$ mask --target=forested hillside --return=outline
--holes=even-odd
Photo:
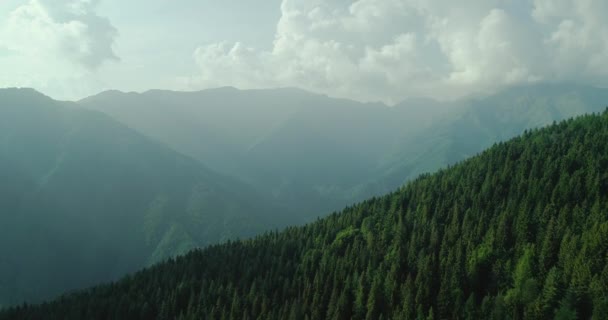
[[[196,161],[132,130],[101,113],[76,107],[72,104],[57,102],[32,90],[0,89],[0,306],[51,298],[65,291],[116,279],[171,256],[184,253],[192,249],[232,238],[252,236],[282,224],[281,217],[289,211],[276,209],[251,188],[207,169]]]
[[[366,201],[304,227],[291,228],[279,233],[270,233],[252,240],[209,247],[140,272],[118,282],[67,295],[51,303],[8,310],[0,315],[0,319],[350,319],[601,319],[608,315],[608,142],[608,112],[570,120],[539,130],[528,131],[520,137],[494,146],[476,157],[431,175],[422,176],[392,194]]]

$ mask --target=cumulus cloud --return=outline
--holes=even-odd
[[[34,59],[43,60],[50,59],[91,69],[95,69],[106,61],[118,59],[111,48],[118,32],[106,18],[98,16],[95,11],[99,1],[95,0],[32,0],[16,8],[11,12],[0,30],[1,43],[9,49]]]
[[[510,85],[543,81],[575,81],[607,86],[608,66],[604,59],[608,54],[608,20],[601,16],[608,11],[608,2],[601,0],[535,0],[515,1],[493,0],[469,0],[454,2],[435,0],[283,0],[272,50],[258,50],[253,46],[223,43],[200,46],[193,54],[201,73],[190,79],[190,86],[199,88],[226,85],[248,88],[295,86],[318,92],[363,100],[383,100],[392,103],[411,96],[428,96],[452,98],[479,92],[488,92]]]

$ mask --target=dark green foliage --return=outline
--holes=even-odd
[[[249,241],[237,241],[200,250],[140,272],[119,282],[68,295],[48,304],[15,308],[0,314],[1,319],[380,319],[601,319],[607,309],[608,282],[608,117],[606,113],[563,122],[545,129],[531,131],[509,142],[496,145],[480,155],[436,174],[423,176],[390,195],[372,199],[304,227],[290,228],[280,233],[272,232]]]

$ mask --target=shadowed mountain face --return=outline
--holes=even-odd
[[[79,104],[108,114],[144,134],[159,140],[221,172],[246,182],[269,195],[277,202],[294,208],[300,216],[310,218],[339,209],[348,204],[395,189],[416,176],[462,160],[499,141],[510,138],[526,129],[540,126],[575,115],[602,110],[608,98],[608,90],[566,85],[538,85],[510,89],[488,97],[443,103],[427,99],[412,99],[390,108],[382,104],[363,104],[348,100],[334,99],[293,89],[239,91],[233,88],[226,88],[186,93],[163,91],[150,91],[143,94],[108,92],[82,100]]]
[[[168,257],[201,246],[239,236],[249,236],[283,224],[282,211],[272,206],[251,188],[207,169],[196,161],[146,137],[100,113],[79,108],[72,104],[56,102],[32,90],[9,89],[0,91],[0,241],[0,305],[47,298],[66,290],[112,279]]]

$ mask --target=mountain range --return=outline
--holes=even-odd
[[[238,90],[230,87],[194,92],[149,91],[141,94],[110,91],[79,101],[84,107],[104,112],[134,129],[200,161],[214,170],[238,179],[267,194],[277,202],[298,209],[298,215],[312,219],[356,202],[392,191],[422,173],[430,172],[472,156],[497,142],[512,138],[527,129],[547,125],[576,115],[602,111],[608,99],[608,90],[567,84],[543,84],[520,87],[514,87],[493,95],[442,103],[431,99],[411,99],[390,107],[381,103],[366,104],[344,99],[336,99],[291,88],[264,90]]]
[[[542,129],[526,130],[523,135],[496,145],[474,157],[433,174],[423,175],[393,193],[358,204],[309,225],[268,233],[251,240],[230,242],[198,250],[127,277],[120,281],[66,295],[55,301],[35,306],[26,305],[0,312],[1,319],[366,319],[604,319],[608,311],[608,151],[608,110],[600,115],[590,115],[564,121]]]
[[[602,110],[608,98],[608,90],[574,85],[538,85],[512,88],[497,94],[451,102],[415,99],[391,106],[336,99],[291,88],[271,90],[242,90],[224,88],[194,92],[149,91],[141,94],[110,91],[76,102],[59,102],[29,89],[0,89],[0,224],[4,227],[0,237],[0,305],[12,305],[23,301],[36,302],[53,297],[62,292],[116,279],[128,273],[200,247],[237,238],[247,238],[268,230],[305,223],[369,198],[391,192],[425,172],[431,172],[474,155],[495,143],[513,137],[527,129],[541,126],[576,115]]]

